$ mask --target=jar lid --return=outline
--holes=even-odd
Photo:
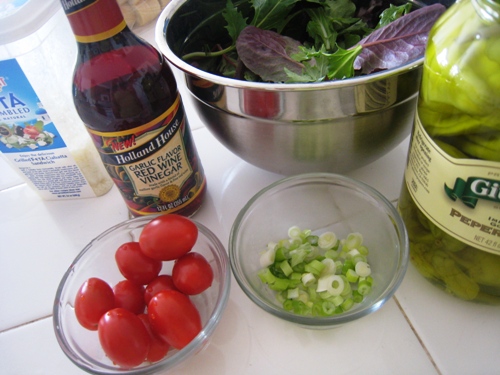
[[[28,36],[35,32],[47,22],[58,10],[62,9],[59,0],[9,0],[0,2],[0,23],[2,26],[0,29],[0,45],[11,43]]]

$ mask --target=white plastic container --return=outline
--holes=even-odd
[[[71,91],[72,76],[77,50],[76,42],[66,17],[58,0],[8,0],[0,3],[0,151],[7,160],[44,199],[51,200],[95,197],[105,194],[113,185],[86,130],[77,113],[72,100]]]

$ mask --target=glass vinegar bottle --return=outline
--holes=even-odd
[[[73,99],[78,113],[88,130],[108,172],[119,189],[132,215],[137,216],[162,213],[175,213],[189,217],[199,209],[206,191],[206,181],[201,163],[198,156],[175,79],[165,58],[151,45],[137,36],[128,28],[116,0],[86,0],[80,1],[60,0],[77,41],[78,53],[73,82]]]

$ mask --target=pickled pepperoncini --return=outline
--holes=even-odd
[[[398,207],[409,232],[411,261],[421,274],[441,286],[450,293],[462,299],[496,304],[500,303],[500,13],[500,0],[459,0],[448,9],[435,24],[429,35],[417,108],[403,186]]]

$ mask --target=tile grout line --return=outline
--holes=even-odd
[[[420,336],[417,332],[413,325],[400,303],[396,296],[394,294],[393,298],[402,314],[403,314],[404,319],[406,320],[415,336],[435,369],[437,371],[438,375],[442,375],[442,373],[435,362]],[[391,203],[396,207],[397,207],[398,199],[400,198],[396,198],[396,199],[391,200]]]
[[[7,329],[0,330],[0,335],[4,334],[9,332],[23,327],[43,320],[48,318],[52,319],[53,315],[54,314],[51,314],[44,316],[34,319],[30,321],[18,324],[18,325],[6,328]]]
[[[393,298],[402,314],[403,314],[405,320],[406,320],[415,336],[435,369],[437,371],[438,375],[442,375],[442,373],[435,362],[420,336],[417,332],[413,325],[400,303],[396,296],[393,296]]]
[[[9,190],[10,190],[26,185],[27,183],[23,181],[20,182],[13,185],[6,186],[2,188],[0,188],[0,192],[5,192]]]

